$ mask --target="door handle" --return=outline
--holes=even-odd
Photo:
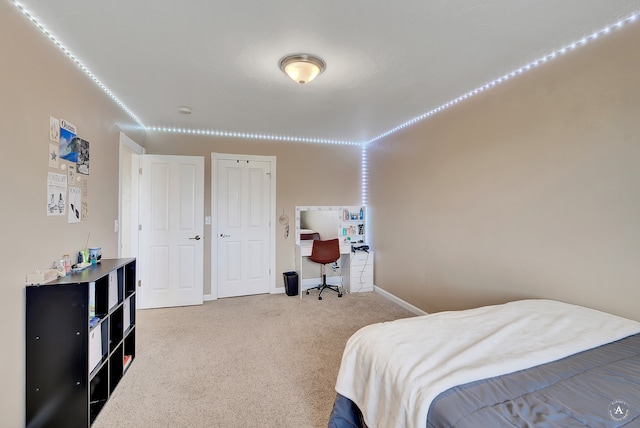
[[[202,238],[198,235],[194,236],[196,237],[191,237],[188,239],[193,240],[199,240]]]
[[[230,237],[230,235],[222,233],[219,235],[222,239],[223,238]]]

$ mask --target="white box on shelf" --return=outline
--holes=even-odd
[[[100,325],[98,325],[90,331],[89,336],[89,372],[93,371],[102,359],[103,354],[102,349],[102,329]]]
[[[90,319],[95,316],[95,282],[90,282],[89,285],[89,317]]]
[[[131,324],[131,320],[130,313],[131,315],[130,299],[126,299],[123,304],[123,331],[127,331]]]
[[[108,293],[109,305],[109,309],[111,309],[118,304],[118,284],[117,271],[113,270],[115,271],[110,272],[108,276],[109,282]]]
[[[54,280],[58,277],[57,270],[55,269],[46,269],[42,270],[38,270],[31,272],[26,275],[26,285],[33,285],[44,284],[50,282]]]

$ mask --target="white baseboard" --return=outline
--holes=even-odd
[[[271,290],[270,290],[269,294],[280,294],[285,293],[285,288],[283,287],[277,287]],[[218,299],[211,294],[204,294],[203,297],[203,301],[214,301]]]
[[[417,315],[427,315],[428,313],[418,308],[390,293],[379,287],[374,284],[374,291],[379,294],[401,306]]]

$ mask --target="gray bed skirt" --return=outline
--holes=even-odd
[[[531,427],[547,428],[556,427],[640,427],[640,333],[615,342],[576,354],[560,360],[505,375],[470,383],[452,388],[440,394],[432,403],[425,424],[426,428]],[[328,425],[329,428],[366,428],[357,405],[338,393]]]

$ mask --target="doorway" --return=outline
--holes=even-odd
[[[212,205],[211,212],[214,219],[212,226],[211,267],[211,295],[212,299],[275,292],[275,208],[276,158],[272,156],[240,155],[212,153],[211,196]]]
[[[145,153],[145,149],[122,132],[120,132],[119,141],[119,184],[118,257],[126,258],[131,257],[137,258],[139,254],[139,240],[138,229],[139,221],[138,217],[139,197],[139,175],[141,156]]]

